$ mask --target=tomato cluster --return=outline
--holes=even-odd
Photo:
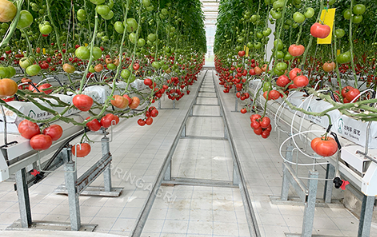
[[[152,106],[145,112],[145,117],[147,118],[143,119],[139,119],[137,122],[140,126],[149,125],[151,125],[153,122],[153,118],[158,116],[159,113],[157,109],[153,106]]]
[[[271,122],[269,118],[265,116],[265,117],[262,118],[262,116],[258,114],[254,114],[250,116],[251,124],[251,128],[255,131],[253,132],[257,135],[263,136],[261,137],[265,139],[268,138],[270,135],[270,133],[272,129]]]

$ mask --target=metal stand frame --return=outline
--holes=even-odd
[[[173,107],[171,108],[162,108],[161,105],[161,100],[158,100],[158,110],[169,110],[170,109],[177,110],[180,108],[176,108],[176,100],[173,100]]]

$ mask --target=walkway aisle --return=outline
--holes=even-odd
[[[230,187],[213,187],[177,185],[177,186],[163,188],[168,192],[172,192],[174,196],[174,202],[169,202],[160,198],[155,201],[141,236],[160,237],[180,237],[184,236],[199,237],[220,236],[224,237],[249,236],[249,232],[242,200],[238,186],[234,188]],[[211,71],[208,71],[194,106],[192,115],[188,120],[186,126],[186,137],[180,139],[172,159],[172,177],[188,179],[200,179],[232,182],[233,176],[233,166],[232,157],[228,141],[224,139],[224,125],[222,120],[213,82]]]
[[[230,94],[219,93],[222,98],[225,113],[229,122],[235,144],[248,187],[248,188],[256,215],[259,228],[263,237],[285,237],[285,233],[301,233],[304,206],[280,205],[271,204],[269,196],[280,196],[281,192],[282,176],[282,160],[278,151],[277,132],[272,131],[269,139],[264,139],[259,136],[255,135],[250,125],[250,113],[245,114],[229,112],[234,110],[234,92],[232,89]],[[357,235],[359,220],[352,215],[347,209],[340,205],[336,204],[331,204],[326,207],[317,207],[315,214],[313,234],[332,236],[345,236],[353,237]],[[323,182],[319,181],[317,197],[323,196]],[[377,236],[377,229],[372,227],[371,236]],[[218,85],[219,80],[215,75],[215,82],[221,92],[223,88]],[[304,172],[302,176],[307,176],[308,172]],[[290,191],[290,195],[298,196],[297,195]],[[273,115],[269,115],[272,121]],[[319,173],[323,173],[322,169]]]
[[[161,110],[151,126],[140,127],[137,123],[138,117],[124,120],[114,128],[114,135],[113,140],[110,144],[110,150],[113,156],[112,177],[112,187],[123,187],[124,189],[120,197],[115,198],[99,197],[90,197],[80,196],[80,202],[81,220],[83,224],[91,223],[99,225],[94,232],[110,233],[117,235],[128,235],[134,226],[137,217],[148,196],[150,185],[155,180],[167,154],[194,98],[205,72],[203,70],[198,77],[198,82],[189,88],[192,92],[189,96],[185,95],[176,105],[179,110]],[[64,167],[60,169],[29,189],[33,220],[69,222],[68,196],[53,194],[55,189],[64,182]],[[14,191],[12,182],[1,182],[0,187],[0,236],[4,236],[9,231],[1,232],[19,218],[19,211],[16,192]],[[101,155],[101,144],[93,144],[91,153],[86,157],[78,160],[78,175],[80,175],[97,161]],[[172,101],[166,99],[162,104],[164,108],[172,108]],[[92,185],[96,186],[103,185],[103,179],[101,175]],[[173,200],[169,195],[164,189],[163,195],[167,195],[164,200]],[[99,141],[102,137],[90,135],[91,139]],[[72,144],[80,141],[75,139]],[[179,205],[177,200],[174,205]],[[153,106],[157,107],[157,103]]]

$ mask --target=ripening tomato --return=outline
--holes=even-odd
[[[326,157],[334,155],[337,151],[338,150],[338,146],[336,142],[333,138],[324,136],[322,137],[318,137],[312,140],[311,145],[312,148],[318,155]]]
[[[132,103],[128,106],[132,109],[136,109],[139,105],[140,103],[140,99],[137,97],[133,97],[132,99]]]
[[[308,85],[309,83],[309,79],[305,76],[298,76],[296,77],[295,77],[293,81],[295,86],[301,88],[299,87],[304,87]]]
[[[40,134],[33,136],[30,140],[30,146],[35,150],[47,150],[52,144],[52,139],[50,136],[42,134]]]
[[[93,120],[87,123],[86,126],[92,131],[97,131],[101,128],[101,124],[100,123],[97,119],[93,119]],[[85,119],[88,120],[91,118],[89,117],[87,118]]]
[[[40,134],[40,130],[39,126],[35,123],[28,120],[23,120],[18,126],[18,130],[21,136],[27,139],[31,139],[34,136]]]
[[[62,136],[63,132],[63,130],[61,126],[56,124],[53,124],[43,130],[43,134],[51,137],[52,141],[56,141]]]
[[[114,95],[112,101],[111,99],[111,104],[117,108],[121,109],[125,109],[128,105],[128,101],[125,97],[118,95]]]
[[[327,62],[323,64],[323,67],[322,67],[325,72],[330,72],[334,70],[336,65],[335,64],[334,62],[328,63]]]
[[[47,83],[40,85],[38,88],[38,89],[41,93],[42,92],[46,94],[50,94],[53,90],[52,89],[46,90],[51,87],[52,87],[52,85],[48,83]],[[36,92],[36,91],[37,90],[33,91]]]
[[[313,37],[318,38],[324,38],[328,37],[331,31],[331,28],[327,25],[323,25],[319,23],[314,23],[311,27],[310,32]]]
[[[301,56],[304,52],[305,51],[305,47],[303,45],[299,45],[293,44],[289,47],[288,51],[290,55],[297,57]]]
[[[75,95],[72,101],[75,107],[82,111],[89,111],[93,103],[93,99],[90,96],[82,94],[77,94],[79,95]]]
[[[87,156],[90,152],[91,150],[91,146],[87,143],[80,143],[82,144],[78,144],[74,146],[72,146],[72,155],[76,156],[77,157],[83,157]],[[76,147],[77,149],[77,155],[76,152]]]
[[[131,99],[127,94],[126,94],[122,96],[128,100],[128,106],[130,106],[131,105],[133,100],[132,101],[132,97]]]
[[[12,96],[17,92],[18,88],[17,83],[10,79],[6,78],[1,80],[0,81],[0,98],[11,96]]]
[[[15,16],[16,16],[17,10],[16,6],[11,2],[6,0],[1,0],[0,3],[0,22],[8,22],[12,21]]]

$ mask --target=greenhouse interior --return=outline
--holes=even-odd
[[[377,62],[377,0],[0,0],[0,169],[0,237],[36,237],[59,236],[97,237],[334,237],[377,237]]]

